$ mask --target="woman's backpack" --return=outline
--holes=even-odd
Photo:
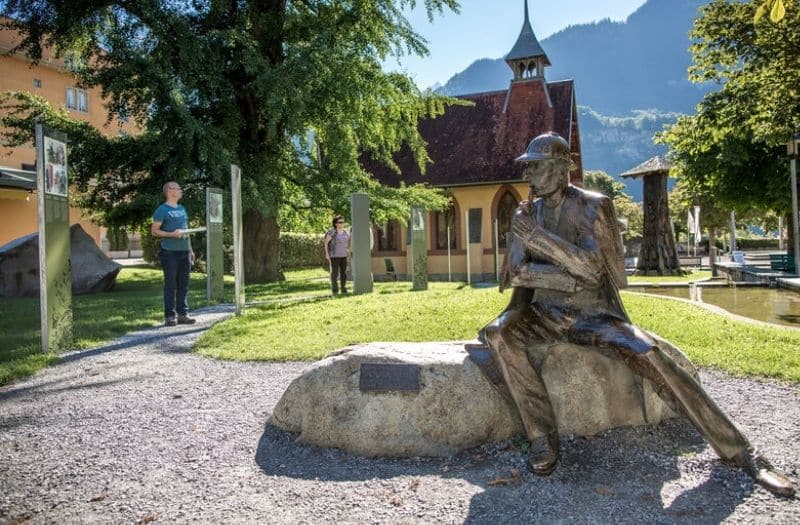
[[[327,242],[328,255],[332,257],[333,256],[333,252],[335,248],[336,237],[336,233],[335,229],[329,229],[326,233],[325,238],[328,239]]]

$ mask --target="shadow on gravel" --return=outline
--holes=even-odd
[[[692,477],[708,479],[691,489],[681,489],[682,475],[678,467],[678,456],[691,456],[706,449],[705,443],[684,421],[659,426],[617,429],[593,439],[562,437],[562,462],[549,477],[536,477],[525,470],[525,455],[518,445],[523,440],[511,440],[497,444],[489,444],[445,458],[366,458],[333,449],[323,449],[294,443],[297,436],[267,424],[258,444],[255,460],[265,475],[324,482],[395,480],[386,491],[387,502],[401,508],[404,501],[420,498],[414,491],[428,483],[439,483],[439,489],[444,489],[441,479],[458,479],[481,488],[470,500],[466,523],[528,522],[645,523],[676,523],[688,520],[694,523],[718,523],[726,519],[753,489],[753,484],[746,475],[713,459],[710,477],[706,462],[697,461],[702,472]]]
[[[85,358],[104,354],[110,352],[128,349],[134,347],[148,344],[158,340],[162,340],[166,341],[170,339],[182,337],[191,334],[205,331],[209,327],[203,326],[195,326],[190,329],[166,332],[162,327],[158,327],[148,330],[153,335],[133,336],[126,336],[125,340],[83,351],[76,352],[63,356],[55,366],[72,362]],[[175,353],[188,353],[192,350],[190,346],[182,345],[175,348],[171,347],[165,351]]]
[[[50,386],[67,381],[73,381],[75,378],[65,378],[61,380],[54,381],[18,388],[12,388],[8,390],[0,392],[0,401],[16,398],[29,394],[40,395],[54,394],[68,391],[101,388],[112,385],[123,383],[131,379],[120,379],[68,385],[57,387]],[[3,422],[0,422],[0,426],[2,426]],[[140,375],[137,379],[141,378]]]

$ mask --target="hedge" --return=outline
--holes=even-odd
[[[282,232],[280,238],[281,248],[281,268],[290,268],[316,266],[321,266],[325,264],[324,253],[322,245],[324,234],[310,234],[287,232]],[[158,253],[160,240],[152,237],[149,226],[140,230],[143,254],[144,260],[150,264],[159,265]],[[205,238],[202,234],[192,238],[193,248],[199,262],[197,269],[203,271],[205,258]],[[226,272],[232,272],[232,237],[226,227],[224,234],[224,266]]]
[[[745,251],[748,250],[779,250],[779,243],[777,238],[736,238],[737,250]],[[704,252],[708,252],[708,239],[704,238],[700,244]],[[722,249],[722,243],[721,239],[717,238],[715,243],[718,248]],[[728,239],[726,236],[726,248]]]
[[[282,232],[280,237],[281,249],[281,264],[283,268],[289,268],[315,266],[320,266],[325,264],[323,244],[324,233],[312,234],[286,232]]]

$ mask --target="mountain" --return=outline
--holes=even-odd
[[[585,106],[578,106],[583,165],[584,169],[604,171],[626,185],[626,192],[639,202],[642,198],[643,186],[641,179],[620,179],[619,174],[632,168],[656,155],[665,155],[666,146],[652,144],[652,138],[666,124],[673,123],[680,114],[653,110],[646,111],[636,110],[628,117],[613,117],[605,116]]]
[[[664,111],[690,112],[710,87],[690,83],[687,78],[687,69],[691,63],[689,33],[700,6],[706,4],[709,0],[649,0],[623,22],[613,22],[607,19],[598,22],[571,26],[543,40],[541,44],[553,65],[545,73],[548,80],[575,79],[578,104],[588,106],[604,115],[629,115],[634,110],[658,109]],[[502,59],[484,59],[476,61],[465,70],[453,76],[439,91],[444,94],[457,95],[507,88],[512,72]],[[509,48],[514,41],[509,38]]]
[[[692,112],[695,106],[713,86],[692,84],[688,80],[687,70],[691,62],[689,33],[699,8],[710,0],[649,0],[622,22],[613,22],[607,19],[595,23],[570,26],[540,42],[553,65],[544,72],[548,80],[574,78],[578,106],[584,168],[592,170],[600,169],[617,178],[619,174],[658,154],[663,155],[666,148],[652,144],[652,136],[666,124],[674,122],[679,114]],[[512,76],[511,71],[502,58],[494,59],[484,58],[476,61],[463,71],[453,76],[438,92],[445,94],[456,95],[506,89]],[[642,181],[623,181],[629,193],[637,200],[641,199]],[[509,49],[514,42],[509,37]]]

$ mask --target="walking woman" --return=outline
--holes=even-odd
[[[340,287],[337,282],[337,275],[341,284],[341,291],[344,295],[348,293],[346,282],[347,280],[347,264],[350,247],[351,238],[350,233],[344,229],[345,223],[343,216],[337,214],[332,221],[333,228],[329,229],[324,238],[324,243],[325,256],[330,264],[330,273],[332,293],[338,295]]]

